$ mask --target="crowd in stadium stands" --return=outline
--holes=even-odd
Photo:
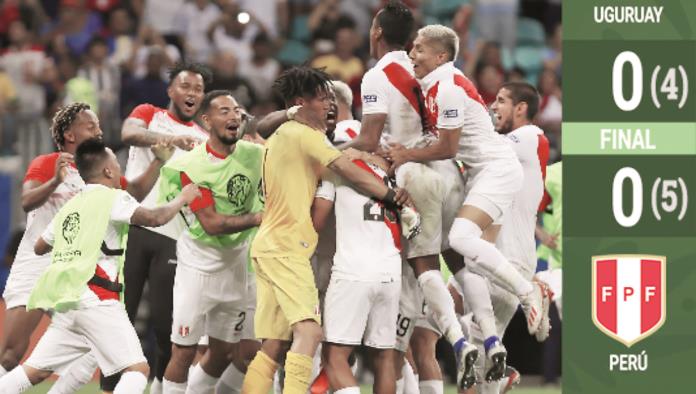
[[[122,120],[138,105],[145,102],[164,108],[168,104],[166,70],[180,58],[206,63],[214,70],[214,81],[207,89],[229,89],[249,113],[259,117],[279,108],[283,103],[271,92],[271,84],[283,69],[293,65],[308,63],[315,67],[322,67],[335,78],[346,82],[354,91],[354,111],[357,119],[361,114],[359,89],[362,76],[376,61],[369,56],[369,29],[374,14],[384,4],[381,0],[0,0],[0,155],[31,157],[54,150],[47,124],[59,106],[76,101],[87,102],[98,114],[106,143],[117,151],[123,147],[120,134]],[[561,0],[404,0],[416,17],[419,25],[438,23],[452,27],[460,36],[461,47],[455,63],[476,85],[485,102],[490,105],[503,82],[523,79],[537,86],[542,97],[536,122],[545,132],[551,143],[551,161],[560,160],[562,101]]]

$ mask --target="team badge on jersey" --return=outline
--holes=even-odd
[[[252,188],[250,179],[246,176],[242,174],[237,174],[230,178],[227,185],[228,199],[234,208],[238,209],[243,207],[246,201],[247,197],[250,193]]]
[[[363,95],[363,102],[366,103],[373,103],[377,102],[377,96],[375,95]]]
[[[666,257],[647,255],[607,255],[592,257],[592,316],[594,324],[604,333],[629,347],[657,331],[663,324],[666,318]]]
[[[448,110],[444,110],[443,112],[443,116],[446,118],[456,118],[458,115],[458,110],[456,109],[450,109]]]
[[[62,235],[69,245],[71,245],[79,232],[80,228],[80,216],[78,212],[73,212],[66,216],[62,224]]]

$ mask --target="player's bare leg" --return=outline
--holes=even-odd
[[[7,310],[5,314],[5,323],[3,339],[0,348],[0,365],[5,371],[0,370],[0,376],[5,374],[1,372],[9,371],[16,367],[25,354],[29,344],[31,334],[38,325],[44,313],[39,310],[34,310],[27,312],[25,306],[19,306]]]
[[[251,362],[254,358],[261,347],[261,342],[250,339],[243,339],[233,345],[230,352],[226,358],[231,361],[222,374],[217,384],[215,392],[219,394],[232,394],[241,393],[241,388],[243,383],[244,377]]]
[[[182,393],[185,391],[186,383],[188,379],[189,368],[193,362],[196,355],[197,345],[184,346],[172,343],[171,357],[167,365],[163,379],[163,392]]]
[[[396,377],[394,367],[394,358],[393,354],[397,352],[392,349],[382,349],[368,348],[369,356],[373,362],[375,377],[373,388],[373,393],[381,394],[382,393],[394,393],[396,389]]]
[[[324,368],[328,376],[330,387],[335,391],[347,388],[358,388],[358,384],[350,368],[349,358],[354,349],[354,346],[337,344],[326,342],[323,346],[323,359],[325,363]]]
[[[414,358],[419,374],[419,389],[422,394],[442,394],[444,389],[441,370],[435,354],[436,344],[439,339],[439,335],[431,330],[416,326],[410,341],[411,348],[414,354]]]

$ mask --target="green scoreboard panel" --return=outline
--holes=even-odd
[[[562,139],[564,192],[563,243],[563,393],[696,393],[696,383],[691,374],[696,374],[696,203],[696,40],[696,0],[567,0],[563,2],[564,44],[563,74],[564,106]]]

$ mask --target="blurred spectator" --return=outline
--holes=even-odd
[[[0,155],[14,155],[16,152],[14,147],[16,139],[15,123],[13,113],[16,108],[17,94],[13,83],[9,76],[0,67]]]
[[[227,51],[219,51],[213,56],[212,67],[214,75],[212,84],[210,84],[209,90],[217,90],[219,89],[231,91],[237,102],[247,109],[252,108],[256,103],[256,95],[249,81],[237,74],[237,70],[239,61],[233,52]]]
[[[148,26],[154,30],[159,34],[163,36],[170,35],[174,35],[178,33],[178,29],[176,25],[176,15],[184,4],[185,0],[133,0],[135,10],[142,10],[142,16],[141,23]]]
[[[355,27],[355,23],[351,18],[346,15],[341,13],[340,7],[340,0],[321,0],[314,8],[308,18],[307,25],[312,35],[312,41],[321,40],[333,41],[338,30],[343,27]]]
[[[135,40],[134,35],[134,29],[132,21],[133,17],[126,8],[117,8],[111,12],[109,18],[107,36],[107,41],[109,45],[111,55],[109,59],[110,63],[121,67],[125,67],[131,58],[134,51]]]
[[[44,36],[47,41],[59,40],[63,41],[72,54],[78,56],[84,53],[91,38],[102,29],[102,19],[98,13],[90,11],[87,7],[84,0],[61,0],[59,11],[58,20],[46,26],[44,32]]]
[[[331,53],[320,56],[314,59],[311,64],[313,67],[324,68],[326,72],[335,78],[343,81],[349,83],[356,79],[360,79],[365,71],[363,63],[354,53],[358,43],[355,31],[353,27],[346,26],[338,29],[336,33],[335,44],[335,50]]]
[[[562,104],[561,89],[558,77],[554,71],[547,69],[541,72],[539,79],[538,88],[541,98],[539,112],[537,116],[538,123],[549,124],[556,129],[560,128],[560,124],[562,119]],[[542,127],[545,131],[548,128]]]
[[[252,53],[251,44],[258,33],[265,32],[262,24],[257,21],[253,14],[246,12],[242,12],[236,3],[230,2],[223,7],[223,12],[215,23],[212,24],[208,30],[208,35],[211,40],[216,51],[228,51],[234,54],[238,60],[243,62],[248,61],[252,58]]]
[[[501,75],[496,67],[490,64],[480,63],[480,64],[475,73],[475,81],[479,92],[486,105],[489,106],[494,102],[498,91],[504,82],[504,77]]]
[[[380,4],[380,0],[354,0],[350,1],[340,1],[340,12],[350,18],[355,24],[356,32],[369,32],[371,25],[373,16],[374,16]]]
[[[253,55],[250,61],[241,62],[239,68],[239,74],[250,82],[254,90],[258,100],[263,101],[271,99],[272,93],[272,84],[277,77],[281,69],[279,62],[272,57],[273,51],[272,44],[267,34],[261,33],[254,38],[253,47]]]
[[[288,0],[237,0],[241,9],[257,17],[260,24],[262,24],[264,29],[268,34],[270,38],[274,39],[278,38],[279,33],[288,31],[288,19],[289,15],[288,4]]]
[[[39,29],[47,20],[47,16],[38,0],[26,0],[22,1],[16,0],[7,0],[0,3],[0,35],[4,36],[7,33],[10,23],[16,20],[20,20],[25,23],[28,29],[34,33],[39,33]]]
[[[197,62],[204,62],[208,60],[212,52],[212,45],[208,37],[207,33],[211,25],[220,18],[221,12],[217,5],[208,0],[195,0],[184,4],[179,11],[176,18],[176,26],[180,34],[186,39],[185,46],[186,57]]]
[[[78,64],[75,58],[71,57],[64,57],[59,60],[58,69],[61,80],[65,82],[64,87],[64,95],[59,105],[65,105],[76,102],[84,102],[88,104],[95,113],[99,113],[99,103],[97,91],[91,80],[78,75]]]
[[[479,0],[475,2],[475,13],[476,23],[481,38],[487,41],[492,41],[500,43],[503,47],[511,51],[514,50],[516,39],[516,30],[519,4],[520,0]]]
[[[125,85],[122,90],[121,105],[121,114],[129,114],[139,104],[149,103],[160,108],[166,108],[169,102],[167,91],[168,86],[167,79],[162,77],[161,71],[165,66],[166,62],[165,58],[166,56],[160,48],[154,47],[147,53],[145,73],[142,77],[132,77],[126,80]]]
[[[526,74],[525,70],[518,66],[514,66],[508,73],[506,82],[526,82],[526,78],[527,74]]]
[[[180,52],[176,46],[167,43],[163,37],[155,30],[145,25],[141,25],[135,42],[133,55],[130,62],[130,68],[133,75],[138,78],[144,77],[150,70],[147,69],[147,63],[149,56],[152,51],[157,51],[163,55],[163,62],[160,71],[161,78],[167,80],[169,68],[181,58]]]
[[[112,145],[120,141],[121,118],[119,110],[120,106],[119,99],[121,77],[119,68],[108,61],[108,48],[106,40],[100,37],[94,37],[88,46],[86,59],[86,63],[79,69],[78,74],[79,77],[89,80],[96,91],[98,103],[98,116],[101,128],[104,134],[103,138],[107,144]]]
[[[18,100],[19,114],[26,117],[38,117],[44,110],[46,106],[45,94],[41,83],[45,81],[45,75],[44,70],[51,62],[44,53],[41,47],[33,43],[31,35],[22,21],[16,20],[10,24],[8,34],[10,43],[0,58],[0,67],[6,71],[18,93]]]
[[[544,51],[544,68],[552,70],[561,77],[562,73],[562,27],[559,23],[553,31],[553,35],[549,39]]]

